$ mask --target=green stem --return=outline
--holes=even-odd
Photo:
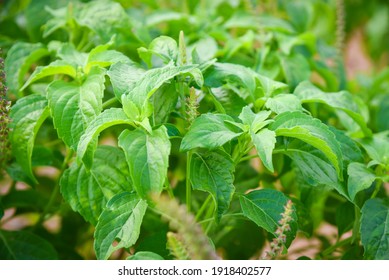
[[[165,185],[165,189],[167,192],[170,198],[174,198],[174,195],[173,190],[169,182],[169,179],[166,177],[164,185]]]
[[[337,249],[352,242],[352,237],[350,237],[340,241],[329,247],[322,252],[322,256],[327,256],[334,252]]]
[[[191,210],[191,191],[191,187],[190,176],[191,178],[190,165],[193,151],[190,151],[188,152],[187,153],[186,173],[186,199],[187,211],[190,212]]]
[[[241,158],[239,162],[241,162],[253,159],[253,158],[257,158],[258,157],[257,153],[256,155],[252,155],[244,157]]]
[[[117,103],[118,101],[119,100],[115,97],[113,97],[103,103],[102,105],[103,109],[106,109],[111,106]]]
[[[201,207],[197,212],[196,217],[195,216],[196,221],[198,221],[206,209],[207,209],[208,205],[212,200],[212,196],[210,195],[208,195],[208,196],[204,202]]]

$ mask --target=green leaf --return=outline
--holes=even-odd
[[[175,109],[178,99],[178,92],[175,87],[174,83],[170,84],[162,85],[151,98],[151,103],[153,106],[152,119],[155,126],[166,123],[168,120],[171,112]]]
[[[269,171],[274,172],[274,169],[272,159],[272,153],[275,146],[276,140],[276,134],[275,132],[265,128],[256,133],[251,132],[251,136],[253,143],[255,146],[259,157],[264,165]]]
[[[127,260],[164,260],[164,258],[157,254],[153,252],[145,251],[139,251],[141,252],[136,252],[135,254],[128,257]]]
[[[384,260],[389,260],[389,226],[389,203],[388,199],[380,199],[376,198],[366,201],[361,211],[362,212],[360,234],[361,232],[361,240],[365,250],[364,255],[365,259]]]
[[[1,259],[6,260],[53,260],[58,259],[58,254],[50,243],[38,236],[34,234],[27,231],[6,231],[0,230],[0,253]]]
[[[114,64],[107,73],[111,79],[115,94],[120,101],[122,93],[128,95],[133,102],[137,105],[139,109],[143,108],[145,106],[145,102],[165,83],[169,82],[173,77],[180,75],[191,75],[200,87],[203,83],[201,74],[195,65],[189,66],[183,66],[179,67],[169,64],[161,68],[157,68],[145,71],[130,65],[119,63]]]
[[[154,130],[150,134],[141,128],[131,131],[127,130],[123,131],[119,137],[119,145],[124,151],[129,166],[131,178],[135,189],[141,197],[146,197],[150,192],[161,193],[167,175],[167,171],[169,163],[168,161],[171,147],[166,127],[162,126]]]
[[[254,94],[256,87],[255,72],[248,68],[241,65],[228,63],[216,63],[206,71],[205,76],[205,85],[211,87],[220,87],[224,84],[235,84],[239,86],[242,86],[248,90],[250,96],[254,99]],[[242,95],[241,97],[245,99]]]
[[[227,142],[239,136],[243,132],[238,132],[236,127],[233,132],[231,126],[227,126],[226,121],[234,121],[230,116],[221,114],[214,114],[208,113],[202,115],[194,120],[188,132],[184,137],[181,144],[180,149],[182,151],[187,151],[196,148],[201,148],[214,149],[219,147],[223,145]]]
[[[178,49],[177,42],[173,39],[167,36],[161,36],[154,39],[149,45],[148,49],[142,48],[137,49],[140,56],[146,63],[150,68],[152,65],[152,55],[154,54],[161,58],[164,63],[167,64],[171,61],[177,61]]]
[[[81,136],[94,118],[99,115],[102,109],[102,100],[104,92],[105,70],[100,68],[93,68],[84,82],[80,85],[75,82],[71,82],[71,83],[60,80],[55,81],[50,84],[47,89],[48,95],[49,105],[54,122],[54,125],[57,130],[59,137],[64,141],[66,145],[76,150]]]
[[[73,78],[75,78],[77,74],[77,72],[75,68],[67,62],[62,60],[58,60],[53,62],[46,66],[38,66],[34,71],[26,82],[20,90],[22,91],[23,90],[36,81],[45,77],[55,75],[62,74],[67,75]]]
[[[256,223],[258,226],[263,228],[271,234],[276,235],[277,228],[282,217],[281,214],[285,212],[284,206],[285,207],[289,199],[282,193],[278,191],[270,189],[264,189],[260,190],[256,190],[252,191],[247,194],[240,196],[240,202],[244,216]],[[286,232],[287,239],[285,244],[287,248],[296,236],[297,226],[297,217],[295,208],[293,205],[293,210],[291,215],[293,220],[290,223],[290,231]]]
[[[348,92],[344,91],[332,93],[326,93],[322,91],[310,83],[306,81],[299,84],[295,89],[294,94],[300,99],[302,103],[307,103],[316,102],[326,104],[332,108],[341,110],[354,120],[360,127],[366,136],[371,136],[372,132],[367,126],[365,120],[361,114],[359,108],[357,104],[354,100],[352,95]]]
[[[280,94],[266,100],[265,107],[271,110],[277,114],[280,114],[285,112],[296,111],[302,111],[303,109],[300,101],[295,95],[291,94]]]
[[[5,64],[4,69],[7,74],[6,82],[10,93],[14,94],[19,97],[19,91],[24,82],[24,78],[33,63],[37,61],[41,58],[49,54],[48,50],[40,43],[33,44],[21,42],[17,42],[19,43],[14,44],[8,52],[5,60]]]
[[[357,193],[363,190],[368,189],[377,178],[378,178],[373,171],[365,166],[365,164],[355,162],[351,162],[348,166],[347,172],[349,177],[348,178],[348,192],[351,199],[354,200]]]
[[[331,126],[329,126],[330,129],[334,134],[337,140],[340,145],[342,152],[344,164],[344,166],[346,166],[351,162],[363,162],[364,158],[360,149],[355,141],[348,136],[342,131],[335,128]]]
[[[389,142],[388,131],[380,133],[375,134],[372,138],[365,138],[361,140],[358,140],[358,141],[366,151],[371,159],[372,159],[379,163],[384,165],[389,166]]]
[[[342,154],[339,143],[337,141],[334,134],[330,131],[328,127],[319,120],[298,111],[296,112],[286,112],[279,115],[275,118],[275,122],[268,127],[272,130],[275,131],[277,136],[283,136],[296,138],[305,142],[322,151],[324,154],[334,166],[341,181],[343,178],[342,167],[343,169]]]
[[[294,53],[293,55],[287,56],[282,56],[280,60],[286,80],[292,91],[301,81],[309,80],[311,75],[311,71],[310,66],[307,60],[303,55],[298,53]]]
[[[125,192],[115,196],[108,202],[99,219],[94,235],[95,239],[94,246],[96,253],[97,259],[108,259],[113,252],[121,248],[128,248],[135,244],[138,239],[143,218],[147,208],[147,201],[138,198],[136,194],[127,192]],[[119,244],[112,244],[117,240]]]
[[[349,200],[347,192],[339,181],[337,173],[334,167],[328,160],[324,154],[319,150],[309,145],[301,145],[298,141],[294,141],[288,145],[286,150],[278,150],[291,158],[300,171],[305,182],[312,186],[318,186],[322,185],[334,188],[341,194]]]
[[[92,163],[91,161],[93,157],[94,152],[97,146],[97,138],[102,131],[107,128],[116,125],[123,124],[134,125],[134,122],[128,118],[123,109],[119,108],[111,108],[104,111],[89,123],[84,133],[80,138],[77,149],[77,156],[79,161],[83,161],[87,169],[91,168]]]
[[[234,178],[233,171],[234,173],[234,165],[230,156],[226,153],[220,150],[215,150],[203,154],[195,153],[192,156],[190,164],[190,179],[194,190],[198,190],[205,191],[211,194],[216,206],[216,220],[219,221],[224,213],[228,210],[235,188],[233,184]]]
[[[88,171],[83,164],[75,162],[64,173],[60,181],[61,192],[65,200],[69,203],[73,210],[78,212],[83,216],[85,220],[95,225],[97,224],[99,217],[103,210],[108,200],[115,195],[123,192],[132,190],[128,166],[123,152],[118,148],[110,146],[99,146],[94,156],[92,168]]]
[[[24,172],[34,183],[37,183],[32,171],[31,162],[35,138],[42,124],[50,114],[46,98],[40,95],[33,95],[27,96],[18,100],[16,104],[12,107],[10,115],[12,121],[10,124],[11,131],[10,136],[10,140],[13,154]]]
[[[346,202],[337,207],[336,212],[335,221],[336,219],[336,224],[338,228],[338,236],[339,238],[346,232],[352,229],[355,219],[355,207],[352,203],[348,202]]]
[[[84,67],[84,71],[87,75],[91,69],[95,66],[103,67],[107,67],[113,64],[120,62],[120,63],[131,64],[133,63],[128,57],[121,53],[117,51],[113,50],[109,50],[107,49],[111,46],[111,42],[108,43],[104,45],[99,45],[90,51],[89,55],[88,56],[86,64]]]

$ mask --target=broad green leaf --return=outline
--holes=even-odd
[[[279,222],[282,218],[281,214],[285,212],[284,206],[285,207],[289,199],[282,193],[276,190],[268,189],[264,189],[260,190],[256,190],[252,191],[247,194],[240,196],[240,202],[244,216],[256,223],[258,226],[263,228],[267,231],[276,236],[276,229],[280,226]],[[289,223],[291,230],[286,233],[287,238],[285,246],[288,247],[296,236],[297,226],[297,217],[295,208],[293,205],[291,216],[293,220]]]
[[[277,114],[280,114],[285,112],[296,111],[302,111],[303,109],[300,101],[295,95],[291,94],[279,94],[266,100],[265,107],[269,109]]]
[[[136,252],[135,254],[128,257],[127,260],[164,260],[164,258],[157,254],[153,252],[147,251],[139,251],[141,252]]]
[[[211,194],[216,206],[216,212],[215,217],[218,222],[227,210],[228,210],[235,188],[233,184],[234,178],[233,171],[234,173],[234,165],[230,156],[226,153],[220,150],[215,150],[203,154],[195,153],[192,156],[190,164],[190,179],[194,190],[198,190],[205,191]]]
[[[88,171],[84,165],[74,162],[64,173],[60,181],[61,192],[65,200],[69,203],[73,210],[79,212],[84,218],[87,221],[94,225],[96,225],[101,214],[108,200],[115,195],[125,191],[131,191],[132,189],[128,166],[123,152],[119,148],[108,146],[99,146],[94,156],[92,168]]]
[[[354,200],[357,193],[365,189],[368,189],[377,178],[375,174],[371,169],[367,168],[365,164],[355,162],[351,162],[348,166],[347,172],[349,177],[348,178],[348,192],[351,199]]]
[[[55,44],[54,46],[50,45],[49,46],[50,49],[50,46],[56,50],[56,53],[57,57],[71,65],[73,65],[76,67],[82,67],[86,64],[88,56],[88,54],[83,52],[78,51],[74,45],[70,43],[63,43],[58,45],[60,46],[56,46],[56,42],[51,44]]]
[[[255,75],[259,83],[258,92],[259,90],[259,92],[256,97],[263,97],[263,96],[267,97],[271,97],[281,93],[285,93],[289,92],[289,88],[288,85],[274,80],[262,75],[258,74]]]
[[[169,64],[161,68],[157,68],[146,71],[141,70],[135,67],[120,63],[117,63],[110,68],[108,74],[111,79],[115,94],[120,101],[122,93],[128,95],[133,102],[139,107],[139,109],[143,108],[146,102],[156,91],[159,88],[165,83],[169,81],[176,76],[181,75],[191,75],[200,87],[203,83],[201,74],[195,65],[189,66],[183,66],[179,67]]]
[[[297,141],[294,141],[283,150],[277,150],[291,158],[301,173],[303,180],[308,184],[312,186],[327,186],[331,188],[335,188],[338,192],[348,199],[349,199],[347,192],[343,186],[338,179],[337,173],[334,167],[328,160],[324,154],[319,150],[309,145],[303,145]]]
[[[115,50],[108,50],[108,48],[113,44],[110,42],[104,45],[99,45],[90,51],[90,52],[87,59],[86,64],[84,67],[84,72],[87,73],[95,66],[106,67],[119,62],[127,64],[131,64],[133,63],[128,57],[121,53]]]
[[[50,84],[47,89],[48,95],[49,105],[54,122],[54,125],[57,130],[59,137],[64,141],[66,145],[76,150],[81,136],[82,136],[92,120],[98,115],[99,115],[102,109],[102,100],[104,92],[105,70],[100,68],[93,68],[84,82],[80,85],[75,82],[67,82],[60,80],[55,81]]]
[[[314,102],[323,103],[335,109],[338,109],[343,111],[357,123],[366,136],[371,136],[371,130],[367,127],[366,122],[360,112],[359,108],[357,104],[354,100],[352,95],[348,92],[344,91],[332,93],[326,93],[322,91],[310,83],[306,81],[299,84],[295,89],[294,94],[300,99],[302,103],[309,103]]]
[[[205,74],[205,85],[211,87],[220,87],[226,84],[236,85],[241,87],[245,87],[248,91],[250,96],[254,99],[254,94],[256,87],[255,72],[248,68],[241,65],[228,63],[215,63],[212,67],[207,70]],[[242,96],[241,93],[237,93],[245,100],[247,96]]]
[[[258,154],[261,160],[264,165],[269,171],[274,172],[273,162],[272,159],[272,153],[275,146],[276,140],[276,134],[275,132],[265,128],[256,133],[251,132],[251,136],[253,143],[255,146]]]
[[[178,49],[177,42],[173,39],[167,36],[161,36],[154,39],[149,45],[148,49],[142,48],[137,49],[140,56],[146,63],[150,68],[152,65],[152,55],[154,54],[161,58],[164,63],[167,64],[171,61],[177,61]]]
[[[307,60],[303,55],[298,53],[294,53],[293,55],[287,56],[281,56],[281,62],[282,68],[287,82],[292,91],[301,81],[309,80],[311,75],[311,71],[310,66]]]
[[[358,141],[366,151],[371,159],[372,159],[381,164],[385,165],[389,165],[389,141],[388,132],[381,132],[383,133],[374,134],[372,138],[365,138],[361,140],[358,140]]]
[[[37,61],[41,58],[49,54],[48,50],[40,43],[33,44],[21,42],[17,42],[19,43],[14,44],[8,52],[5,60],[5,64],[4,69],[7,75],[6,83],[10,93],[20,97],[19,91],[24,82],[25,75],[28,71],[33,63]]]
[[[129,16],[128,16],[123,8],[120,4],[113,1],[105,0],[101,0],[96,2],[90,2],[82,5],[79,9],[75,11],[75,19],[81,26],[85,26],[92,30],[100,37],[103,42],[109,41],[113,35],[124,36],[126,38],[131,35],[132,30]]]
[[[355,141],[348,136],[342,131],[335,128],[331,126],[329,126],[330,129],[334,134],[341,148],[343,157],[343,161],[345,162],[344,166],[346,166],[351,162],[363,162],[364,158],[360,149]]]
[[[335,137],[328,127],[319,120],[312,117],[301,112],[295,111],[297,112],[286,112],[279,115],[275,118],[275,122],[268,127],[275,132],[277,136],[280,136],[296,138],[305,142],[322,151],[324,154],[334,166],[340,179],[343,180],[343,175],[342,170],[343,166],[342,157],[340,146]]]
[[[89,123],[84,133],[80,138],[77,148],[77,155],[78,159],[83,161],[85,165],[89,170],[92,164],[90,156],[92,156],[97,146],[97,142],[96,140],[100,133],[105,129],[112,126],[122,124],[134,125],[133,119],[131,121],[121,108],[111,108],[104,111]]]
[[[212,94],[222,106],[226,113],[231,116],[238,116],[241,112],[243,107],[247,105],[245,101],[236,93],[233,91],[226,88],[213,88],[212,90]]]
[[[178,92],[175,87],[175,84],[170,84],[162,85],[151,98],[151,103],[153,106],[152,119],[155,126],[166,123],[168,120],[171,112],[175,109],[178,99]]]
[[[143,218],[147,208],[147,203],[145,200],[139,199],[135,193],[124,192],[113,197],[109,200],[99,219],[94,235],[95,239],[94,246],[97,258],[105,260],[115,251],[121,248],[128,248],[135,244],[138,239]],[[118,244],[114,245],[114,241],[118,241]]]
[[[141,197],[146,197],[150,192],[161,193],[167,175],[167,171],[169,163],[168,161],[171,147],[166,127],[162,126],[148,134],[142,127],[132,131],[128,130],[123,131],[119,137],[119,145],[124,151],[129,166],[131,178],[135,189]]]
[[[6,231],[0,230],[0,255],[2,260],[53,260],[58,259],[58,255],[53,246],[49,242],[42,238],[28,231]]]
[[[13,154],[26,175],[35,183],[37,183],[32,171],[31,158],[32,156],[35,138],[42,124],[50,114],[46,98],[40,95],[35,94],[19,99],[17,103],[12,107],[10,116],[12,120],[10,127],[11,128],[10,139]]]
[[[238,131],[237,132],[237,128],[233,130],[227,125],[226,121],[234,121],[231,117],[227,115],[206,113],[195,119],[190,128],[188,132],[183,139],[180,148],[181,151],[187,151],[196,148],[201,148],[214,149],[219,147],[243,133]]]
[[[76,69],[71,65],[67,62],[62,60],[58,60],[53,62],[46,66],[38,66],[34,71],[26,82],[20,90],[22,91],[23,90],[28,87],[31,83],[33,83],[38,80],[45,77],[50,76],[61,74],[67,75],[73,78],[75,78],[77,73]]]
[[[360,234],[361,232],[361,240],[365,250],[364,255],[365,259],[384,260],[388,260],[389,258],[389,203],[388,199],[380,199],[377,198],[366,201],[361,211],[362,212]]]

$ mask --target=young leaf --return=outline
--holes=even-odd
[[[104,111],[89,123],[84,133],[81,137],[77,149],[77,156],[79,161],[82,160],[88,170],[91,167],[92,163],[91,161],[93,157],[94,150],[96,149],[97,144],[96,140],[99,134],[105,129],[112,126],[120,124],[124,124],[133,125],[134,123],[132,119],[131,121],[121,108],[111,108]]]
[[[166,127],[162,126],[157,129],[152,131],[149,135],[142,127],[132,131],[127,130],[123,131],[119,137],[119,145],[124,151],[129,166],[131,178],[135,189],[141,197],[146,197],[151,192],[159,193],[162,192],[164,182],[165,182],[167,174],[167,169],[169,164],[168,160],[171,146]]]
[[[112,197],[111,199],[107,204],[100,217],[96,227],[94,247],[95,249],[97,258],[105,260],[116,250],[123,248],[128,248],[135,244],[138,239],[143,218],[147,208],[147,201],[140,199],[133,193],[125,192]],[[118,244],[114,245],[114,241],[118,241]]]
[[[276,234],[276,230],[282,217],[281,214],[285,211],[284,208],[288,200],[288,198],[282,193],[278,191],[270,189],[264,189],[260,190],[256,190],[252,191],[247,194],[240,196],[240,202],[244,215],[249,219],[256,223],[258,226],[263,228],[267,231],[274,235]],[[286,241],[286,246],[288,247],[296,236],[297,226],[297,217],[295,207],[293,206],[292,220],[290,224],[291,230],[286,233],[287,238]]]
[[[381,133],[376,134],[371,138],[366,138],[358,141],[366,151],[371,159],[372,159],[381,164],[385,165],[389,165],[389,141],[388,132],[383,132]]]
[[[152,41],[147,49],[142,47],[137,50],[140,56],[146,63],[150,68],[152,65],[151,59],[153,54],[154,54],[161,58],[164,63],[167,64],[171,61],[177,61],[178,49],[177,42],[173,39],[167,36],[161,36],[156,38]]]
[[[235,188],[233,184],[234,178],[233,174],[234,168],[233,162],[230,156],[221,150],[216,150],[214,151],[210,151],[204,154],[194,153],[190,163],[190,178],[193,188],[194,189],[209,192],[213,197],[216,207],[216,220],[219,221],[224,213],[228,210]]]
[[[166,65],[165,67],[152,69],[145,72],[133,67],[119,63],[117,63],[109,70],[108,74],[110,77],[116,96],[120,99],[122,94],[128,95],[133,102],[141,109],[145,104],[145,103],[155,92],[159,88],[165,83],[178,75],[191,75],[200,87],[203,83],[201,74],[195,65],[178,67],[171,64]]]
[[[5,64],[4,69],[7,74],[7,85],[9,92],[19,97],[19,90],[22,85],[25,76],[32,64],[41,58],[49,54],[48,50],[40,43],[33,44],[27,43],[19,42],[14,44],[7,54],[7,58],[5,60]]]
[[[180,148],[181,151],[187,151],[196,148],[201,148],[214,149],[219,147],[223,145],[227,142],[239,136],[243,132],[238,132],[237,127],[233,132],[231,126],[227,126],[226,121],[235,121],[231,117],[227,115],[206,113],[195,119],[188,132],[183,139]]]
[[[253,143],[255,146],[259,157],[264,165],[269,171],[274,172],[274,169],[272,159],[272,153],[275,146],[276,140],[276,134],[275,132],[265,128],[256,133],[251,132],[251,136]]]
[[[373,171],[365,166],[365,164],[354,162],[353,162],[348,165],[348,169],[347,172],[349,177],[348,178],[348,192],[351,199],[354,200],[357,193],[361,191],[370,187],[374,181],[378,178]]]
[[[105,70],[100,68],[93,68],[81,86],[75,82],[70,83],[60,80],[52,82],[47,88],[49,105],[54,122],[54,125],[57,130],[59,136],[64,142],[75,151],[81,136],[94,118],[102,111],[102,101],[104,90]]]
[[[337,141],[334,134],[330,131],[328,127],[319,120],[298,111],[296,112],[286,112],[279,115],[275,118],[275,122],[268,127],[275,132],[277,136],[283,136],[296,138],[305,142],[322,151],[324,154],[334,166],[341,181],[343,177],[342,169],[343,165],[342,158],[342,154],[339,143]]]
[[[76,68],[72,65],[71,65],[67,62],[62,60],[58,60],[53,62],[46,66],[38,66],[34,71],[26,82],[20,90],[22,91],[29,86],[29,85],[38,80],[45,77],[54,75],[61,74],[67,75],[73,78],[75,78],[77,73]]]
[[[384,199],[374,198],[366,201],[361,211],[362,212],[360,234],[361,232],[361,240],[365,250],[364,255],[365,259],[385,260],[389,259],[389,237],[389,226],[388,228],[389,220],[389,203],[388,199]]]
[[[35,183],[37,182],[31,168],[31,160],[35,138],[41,125],[50,114],[46,98],[40,95],[35,94],[19,99],[17,103],[12,107],[10,116],[12,120],[10,127],[11,128],[10,139],[13,154],[26,175]]]
[[[128,166],[123,152],[119,148],[108,146],[99,146],[94,156],[92,168],[88,171],[83,164],[79,164],[75,161],[64,173],[60,181],[61,192],[65,200],[69,203],[73,210],[78,212],[83,216],[85,220],[95,225],[107,202],[110,199],[115,195],[125,191],[132,191]]]
[[[34,234],[27,231],[6,231],[0,230],[0,255],[3,260],[53,260],[58,259],[58,254],[50,243],[44,239]]]
[[[323,103],[328,105],[333,108],[338,109],[343,111],[355,121],[359,125],[366,136],[371,136],[372,133],[370,129],[367,127],[366,122],[361,114],[358,106],[349,92],[344,91],[332,93],[326,93],[322,91],[310,83],[306,81],[299,84],[295,89],[294,94],[300,99],[302,103],[309,103],[314,102]]]
[[[294,95],[292,94],[279,94],[275,96],[267,99],[265,105],[265,107],[269,109],[277,114],[279,114],[290,111],[302,111],[303,108],[302,108],[300,100]]]

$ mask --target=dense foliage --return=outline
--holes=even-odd
[[[140,259],[218,259],[289,258],[341,259],[389,259],[389,203],[387,187],[389,166],[389,69],[382,64],[388,61],[387,42],[389,6],[385,1],[353,1],[264,1],[115,1],[111,0],[81,1],[17,0],[0,4],[0,43],[5,61],[1,76],[0,115],[1,180],[0,185],[0,259],[100,259],[117,258]],[[366,28],[366,40],[374,74],[357,78],[347,77],[342,55],[354,30]],[[321,232],[323,225],[337,229],[335,236]],[[292,250],[296,240],[305,242],[300,251]],[[359,17],[346,17],[351,8]],[[316,245],[313,255],[307,251]]]

